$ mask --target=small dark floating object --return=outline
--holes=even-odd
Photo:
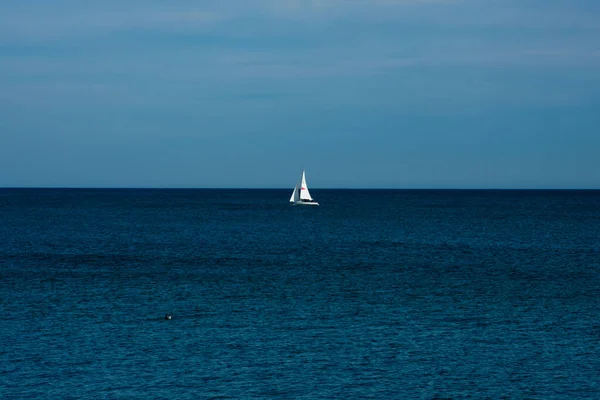
[[[170,314],[166,314],[165,316],[165,320],[171,320],[172,316]]]

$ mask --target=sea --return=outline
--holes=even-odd
[[[576,399],[600,399],[600,191],[489,190],[310,190],[320,207],[289,206],[290,190],[126,189],[0,189],[0,399]]]

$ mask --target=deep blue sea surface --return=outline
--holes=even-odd
[[[0,194],[0,399],[201,399],[205,398],[364,399],[502,398],[559,399],[600,399],[600,191],[441,191],[311,190],[321,207],[296,207],[288,205],[290,190],[121,190],[1,189]]]

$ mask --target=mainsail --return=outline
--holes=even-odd
[[[300,199],[305,200],[311,201],[313,200],[311,196],[310,195],[306,182],[305,173],[304,169],[302,173],[300,192]]]

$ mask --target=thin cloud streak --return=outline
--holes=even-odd
[[[165,31],[174,31],[193,30],[199,33],[221,21],[222,15],[213,12],[194,9],[184,9],[179,11],[167,10],[156,10],[138,9],[140,10],[116,11],[71,11],[58,14],[45,14],[35,13],[31,15],[5,15],[0,18],[0,43],[23,42],[27,43],[46,42],[53,42],[63,39],[100,36],[122,31],[150,30]]]
[[[417,22],[440,26],[452,26],[457,17],[463,14],[460,9],[467,1],[451,0],[342,0],[323,0],[310,2],[297,0],[250,0],[241,4],[236,0],[224,0],[218,3],[206,1],[193,2],[181,1],[162,6],[149,5],[144,2],[134,2],[125,6],[120,2],[110,1],[102,2],[102,6],[56,0],[51,6],[0,6],[0,43],[53,41],[84,36],[100,36],[122,31],[149,30],[162,30],[198,32],[226,27],[230,28],[250,20],[270,22],[286,22],[298,23],[297,29],[310,28],[311,24],[326,24],[341,20],[351,20],[358,22],[394,21],[400,24]],[[461,20],[460,25],[469,24],[482,18]],[[61,8],[61,3],[69,6]]]

